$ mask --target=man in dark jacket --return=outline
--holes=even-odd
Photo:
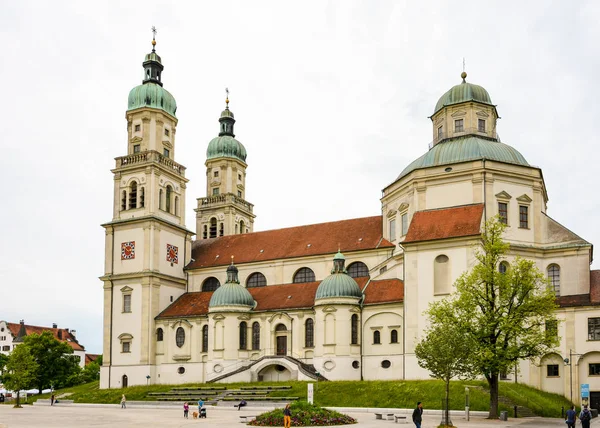
[[[416,426],[416,428],[421,428],[422,419],[423,407],[421,402],[417,402],[417,406],[413,412],[412,417],[412,419]]]

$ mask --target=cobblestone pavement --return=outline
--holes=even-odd
[[[8,405],[0,405],[0,428],[66,428],[109,427],[113,428],[130,427],[188,427],[201,425],[207,427],[244,427],[239,423],[241,415],[254,415],[264,412],[265,408],[247,409],[240,411],[225,409],[208,409],[207,419],[184,419],[182,410],[173,407],[157,408],[146,408],[132,407],[121,410],[118,405],[104,405],[26,406],[21,409],[15,409]],[[510,419],[506,422],[487,420],[481,417],[473,417],[467,422],[464,417],[453,417],[452,421],[459,428],[495,428],[513,427],[534,428],[565,427],[564,421],[560,419],[536,418]],[[358,420],[357,428],[389,428],[400,427],[413,428],[414,424],[396,424],[392,421],[376,420],[373,413],[355,412],[347,412]],[[436,428],[440,421],[440,415],[425,415],[423,428]],[[600,428],[600,422],[594,420],[593,424]]]

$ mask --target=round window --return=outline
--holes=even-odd
[[[445,170],[445,172],[451,172],[452,170],[452,168],[451,167],[447,167]]]
[[[356,360],[352,362],[352,366],[354,369],[358,369],[360,366],[359,361]]]
[[[180,374],[184,374],[185,372],[185,368],[183,367],[179,367],[177,370],[178,373]]]
[[[386,369],[390,367],[391,366],[391,362],[388,360],[383,360],[381,364],[381,367]]]
[[[184,345],[185,341],[185,332],[183,328],[182,327],[178,327],[176,331],[176,345],[181,348]]]

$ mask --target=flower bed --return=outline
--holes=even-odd
[[[324,426],[354,424],[358,422],[353,418],[335,411],[329,410],[304,402],[295,402],[291,404],[291,424],[293,427],[298,426]],[[276,409],[258,416],[248,425],[259,426],[283,426],[283,409]]]

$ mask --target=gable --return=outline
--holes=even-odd
[[[463,206],[431,210],[423,211],[419,211],[414,214],[406,237],[402,245],[418,242],[461,237],[481,235],[481,224],[484,208],[483,203]]]

